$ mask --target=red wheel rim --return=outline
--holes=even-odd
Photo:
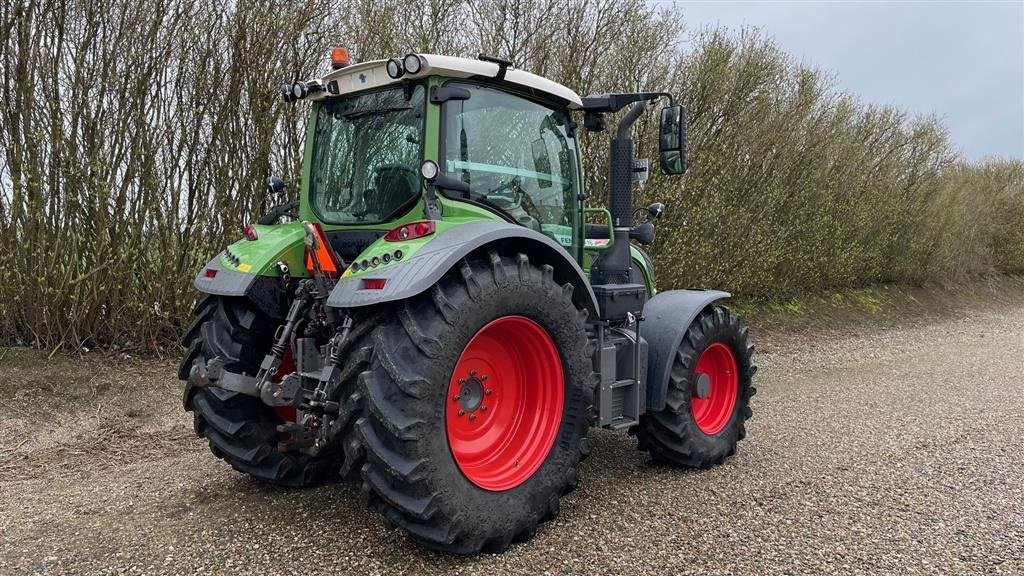
[[[562,365],[556,346],[546,331],[534,321],[520,316],[505,316],[492,321],[479,330],[467,344],[455,366],[446,397],[446,429],[450,450],[462,473],[477,486],[492,491],[508,490],[522,484],[541,466],[551,449],[562,419],[564,388]]]
[[[702,432],[709,435],[717,434],[727,425],[731,418],[735,407],[738,390],[737,364],[732,350],[725,344],[716,342],[709,345],[700,356],[695,367],[691,403],[694,420]]]

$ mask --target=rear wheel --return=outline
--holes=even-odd
[[[692,323],[683,338],[672,367],[663,411],[642,415],[639,424],[630,431],[638,437],[639,449],[649,452],[655,461],[679,466],[704,468],[720,463],[735,452],[737,442],[745,437],[745,421],[752,415],[748,400],[757,392],[751,381],[756,368],[752,362],[753,346],[749,344],[747,329],[739,316],[720,306],[714,306],[701,313]]]
[[[329,449],[315,457],[296,451],[281,452],[278,448],[279,435],[276,428],[287,419],[294,419],[294,409],[272,409],[255,397],[214,387],[202,388],[186,385],[184,409],[194,412],[194,425],[197,435],[208,440],[211,451],[236,469],[260,481],[278,485],[295,487],[311,485],[336,479],[340,465],[340,457]],[[204,368],[207,361],[217,357],[222,358],[226,371],[254,376],[270,346],[275,327],[274,322],[245,299],[210,296],[197,307],[194,321],[183,340],[187,351],[178,375],[186,381],[193,366],[197,364]],[[291,370],[283,369],[282,374]]]
[[[425,294],[399,304],[394,312],[374,331],[374,363],[358,378],[366,415],[356,423],[368,458],[362,469],[363,489],[390,521],[406,530],[413,539],[433,549],[462,554],[505,550],[512,541],[531,539],[541,521],[553,518],[559,512],[559,498],[577,485],[577,463],[590,446],[585,438],[594,382],[585,326],[586,314],[572,305],[572,286],[554,283],[550,266],[534,267],[523,254],[513,258],[490,254],[488,258],[469,259]]]

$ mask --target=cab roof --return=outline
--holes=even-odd
[[[495,62],[458,57],[429,54],[418,54],[424,64],[416,74],[407,73],[397,79],[391,78],[386,71],[387,60],[367,61],[334,70],[317,81],[323,90],[309,96],[312,101],[371,89],[399,83],[406,80],[437,76],[471,79],[495,80],[500,71],[500,66]],[[508,66],[501,82],[523,90],[537,97],[562,104],[571,109],[580,109],[583,105],[580,96],[569,88],[543,77]]]

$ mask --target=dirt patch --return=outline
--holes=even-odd
[[[5,349],[1,360],[7,375],[0,393],[0,482],[36,478],[63,473],[79,473],[113,467],[165,453],[170,449],[190,444],[201,446],[189,427],[183,425],[180,409],[168,401],[170,395],[180,394],[180,383],[174,380],[175,364],[168,360],[140,359],[121,354],[89,353],[76,356],[50,355],[43,351],[27,349]]]

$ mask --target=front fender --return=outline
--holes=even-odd
[[[701,311],[716,301],[730,297],[728,292],[709,290],[671,290],[665,292],[661,292],[648,301],[644,308],[644,320],[641,327],[642,335],[648,343],[647,387],[646,385],[647,410],[651,412],[664,410],[667,389],[672,365],[683,338],[690,325]]]
[[[592,319],[598,316],[597,302],[586,275],[579,265],[563,247],[542,233],[515,224],[495,221],[475,221],[454,227],[442,232],[402,262],[394,263],[354,277],[344,277],[333,290],[328,299],[328,306],[343,308],[359,307],[406,299],[420,294],[436,283],[462,259],[474,252],[494,248],[504,254],[519,252],[526,254],[534,264],[550,264],[554,269],[554,278],[560,283],[571,282],[574,287],[574,301],[588,310]],[[364,289],[366,279],[384,279],[385,283],[383,289]]]

